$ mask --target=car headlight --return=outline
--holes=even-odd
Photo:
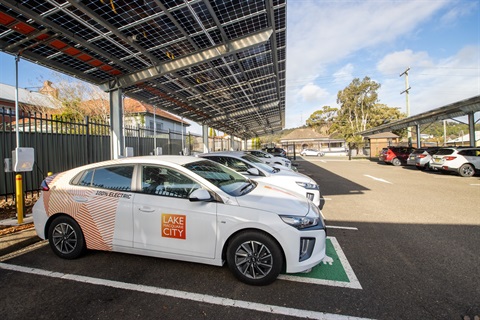
[[[315,217],[303,216],[305,217],[299,216],[286,216],[282,215],[284,216],[280,216],[283,221],[288,224],[298,229],[302,229],[311,227],[316,226],[319,224],[320,219],[319,217]]]
[[[317,184],[304,182],[296,182],[296,184],[306,189],[318,190],[319,188],[319,186]]]

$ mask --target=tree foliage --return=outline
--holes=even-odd
[[[341,133],[344,137],[346,141],[352,144],[357,148],[363,144],[363,138],[358,133],[367,129],[404,117],[398,108],[391,108],[379,102],[377,90],[382,86],[368,77],[366,77],[362,80],[356,78],[344,89],[338,92],[337,97],[337,102],[340,107],[334,119],[332,127],[330,129],[331,132],[335,131]]]
[[[306,121],[307,126],[311,127],[318,132],[322,131],[329,132],[334,120],[337,115],[338,110],[337,108],[333,108],[329,106],[323,106],[323,108],[314,112]]]

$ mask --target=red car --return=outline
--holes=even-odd
[[[407,160],[410,154],[416,148],[408,147],[388,147],[385,151],[381,152],[379,156],[379,161],[394,165],[395,166],[399,166],[407,163]]]

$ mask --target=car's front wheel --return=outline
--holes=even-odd
[[[470,177],[474,175],[475,174],[475,170],[473,166],[470,164],[463,164],[459,169],[459,174],[463,177]]]
[[[65,259],[74,259],[80,256],[84,251],[86,247],[84,237],[80,227],[74,219],[68,216],[61,216],[56,218],[51,224],[48,231],[49,244],[56,255]]]
[[[230,269],[237,278],[243,282],[252,285],[266,285],[272,283],[277,278],[281,271],[283,266],[283,256],[280,248],[276,241],[266,234],[258,231],[245,231],[236,235],[231,241],[227,249],[227,262]]]

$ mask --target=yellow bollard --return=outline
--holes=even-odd
[[[17,214],[18,224],[22,224],[24,215],[23,208],[24,210],[23,203],[24,203],[23,194],[22,175],[17,173],[16,178],[16,202]]]

